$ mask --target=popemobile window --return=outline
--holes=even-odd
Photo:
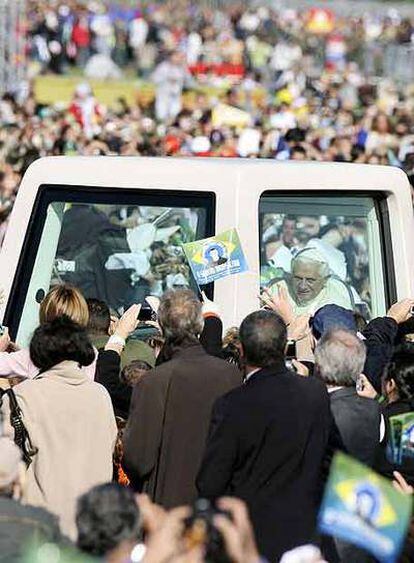
[[[367,198],[329,198],[286,198],[274,196],[269,198],[262,197],[260,212],[260,239],[261,259],[260,282],[262,287],[268,287],[273,294],[281,287],[286,287],[295,314],[311,314],[324,305],[334,303],[348,309],[359,311],[367,320],[374,314],[383,314],[385,305],[378,222],[373,201]]]
[[[119,314],[134,303],[142,303],[147,295],[161,296],[167,289],[184,287],[197,288],[183,251],[183,244],[214,235],[215,222],[215,194],[210,192],[140,189],[121,189],[58,185],[45,185],[40,187],[32,215],[37,219],[30,222],[20,262],[17,284],[23,289],[14,298],[14,318],[20,319],[18,324],[11,319],[11,328],[21,346],[27,346],[38,321],[39,303],[51,286],[64,282],[73,284],[80,289],[86,298],[95,298],[103,301]],[[208,295],[213,298],[213,284],[205,288]]]
[[[192,284],[192,277],[182,250],[182,244],[196,240],[201,226],[205,224],[205,210],[201,208],[122,205],[103,205],[67,204],[64,212],[61,232],[57,249],[53,273],[52,284],[63,281],[72,283],[81,289],[85,297],[96,297],[105,301],[112,307],[118,309],[143,300],[148,294],[160,296],[167,288],[188,287]]]

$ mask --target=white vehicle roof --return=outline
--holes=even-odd
[[[213,192],[216,198],[215,229],[216,234],[236,226],[251,272],[219,280],[215,285],[215,297],[224,312],[225,324],[230,325],[239,321],[243,316],[258,307],[259,277],[259,233],[258,208],[261,195],[268,191],[305,195],[313,192],[358,195],[380,194],[386,199],[389,218],[389,233],[395,272],[396,293],[399,298],[414,295],[413,274],[414,259],[412,249],[414,238],[414,224],[409,185],[406,175],[397,168],[371,165],[309,162],[280,162],[268,160],[199,158],[89,157],[48,157],[37,161],[31,165],[22,182],[12,214],[0,258],[1,286],[5,291],[6,301],[11,289],[36,199],[42,185],[77,186],[87,190],[93,188],[106,188],[114,191],[124,189],[177,190],[187,192]],[[4,304],[0,310],[1,319],[5,310]]]

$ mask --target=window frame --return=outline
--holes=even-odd
[[[4,317],[4,324],[9,327],[11,337],[15,338],[18,330],[29,287],[38,250],[46,220],[49,205],[56,202],[93,204],[126,205],[164,207],[203,208],[206,212],[206,225],[203,239],[214,235],[216,227],[216,195],[215,191],[172,190],[160,188],[128,188],[72,185],[62,184],[41,184],[38,189],[26,231],[9,298]],[[210,284],[204,287],[204,291],[211,300],[214,296],[214,284]]]
[[[394,264],[390,222],[388,204],[387,205],[388,194],[378,191],[372,191],[362,190],[357,192],[344,189],[343,191],[325,190],[311,190],[301,191],[269,189],[261,192],[258,203],[258,222],[259,238],[258,242],[259,248],[259,277],[262,264],[261,242],[263,234],[261,216],[261,203],[263,198],[270,197],[282,197],[297,198],[298,200],[319,197],[331,197],[336,199],[349,197],[359,199],[367,198],[372,200],[378,222],[379,228],[380,249],[382,266],[382,272],[384,283],[384,298],[387,309],[397,301],[397,293]]]

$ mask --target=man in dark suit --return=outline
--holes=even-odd
[[[216,399],[241,383],[241,374],[235,367],[222,360],[207,354],[198,339],[203,328],[202,305],[193,292],[186,290],[168,291],[161,300],[158,315],[165,339],[166,361],[144,376],[135,387],[132,396],[130,413],[124,439],[124,457],[123,464],[134,488],[148,493],[153,501],[168,508],[193,502],[197,497],[195,478],[202,458],[212,405]]]
[[[229,495],[245,500],[249,508],[260,551],[270,561],[276,561],[286,550],[312,541],[314,537],[316,515],[321,489],[321,471],[331,427],[328,392],[317,379],[303,378],[286,369],[284,356],[287,339],[286,325],[276,313],[269,311],[259,311],[249,315],[243,322],[240,329],[240,339],[246,370],[246,384],[217,400],[213,408],[210,430],[204,457],[197,479],[197,486],[201,496],[211,498]]]

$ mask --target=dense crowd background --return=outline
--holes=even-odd
[[[30,84],[23,85],[15,93],[4,96],[0,106],[1,137],[0,220],[3,233],[22,175],[32,161],[44,155],[103,154],[166,156],[216,156],[352,162],[401,166],[412,178],[414,168],[413,119],[414,89],[411,79],[413,23],[393,10],[384,15],[368,14],[361,17],[338,17],[327,11],[298,11],[287,8],[276,11],[264,6],[250,9],[233,3],[218,12],[185,0],[174,3],[174,9],[167,3],[145,3],[138,9],[97,3],[29,1],[27,51],[32,75],[37,73],[74,74],[80,78],[72,102],[47,105],[39,103]],[[136,75],[155,87],[155,95],[138,96],[134,104],[120,98],[112,108],[98,102],[83,75],[112,79],[125,75]],[[403,80],[393,78],[392,70],[397,64],[396,58],[385,68],[386,55],[394,47],[408,49]]]
[[[401,494],[413,497],[414,467],[412,456],[395,463],[388,454],[393,440],[390,418],[414,411],[414,298],[393,304],[385,316],[371,319],[336,302],[328,287],[334,276],[318,253],[303,249],[284,285],[262,291],[261,308],[224,332],[219,308],[204,295],[198,296],[177,279],[155,291],[156,280],[167,260],[161,245],[144,294],[115,304],[70,283],[56,271],[49,292],[40,302],[38,325],[27,348],[19,349],[3,326],[0,336],[0,557],[7,561],[89,561],[163,563],[274,563],[375,563],[363,544],[321,534],[316,522],[333,455],[340,450],[390,480]],[[71,103],[40,104],[30,83],[4,96],[0,103],[0,228],[4,234],[22,175],[31,162],[44,155],[102,154],[247,157],[388,164],[402,167],[414,181],[414,89],[410,81],[383,78],[383,52],[386,47],[412,46],[413,23],[392,12],[385,16],[336,17],[326,12],[232,6],[216,12],[185,1],[143,4],[139,10],[105,6],[103,2],[29,2],[27,49],[31,72],[80,76]],[[345,274],[369,302],[364,283],[365,261],[361,223],[339,225],[321,225],[318,218],[268,217],[263,243],[267,261],[282,243],[289,249],[327,235],[344,254]],[[132,74],[153,85],[154,95],[105,107],[95,97],[83,74],[108,78]],[[376,526],[369,494],[351,515],[356,526]],[[410,521],[398,561],[414,560],[414,520]],[[112,220],[153,220],[151,208],[140,207],[130,217],[112,208]],[[317,308],[294,306],[324,294]],[[178,219],[194,226],[194,217],[183,209]],[[174,236],[176,225],[166,225],[166,240]],[[288,292],[291,282],[295,289],[293,301]]]

